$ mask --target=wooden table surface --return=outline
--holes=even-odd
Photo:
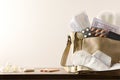
[[[102,79],[103,80],[120,80],[120,77],[112,76],[99,76],[98,74],[98,76],[83,74],[84,75],[80,75],[77,73],[69,73],[64,70],[65,69],[59,68],[59,71],[55,72],[40,72],[40,69],[37,69],[33,72],[26,72],[12,73],[0,73],[0,80],[97,80],[95,79],[100,80]]]

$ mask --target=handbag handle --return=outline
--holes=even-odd
[[[81,39],[82,40],[83,38],[83,37],[82,33],[77,32],[73,32],[71,36],[69,35],[68,37],[67,44],[62,56],[61,61],[61,65],[64,66],[66,65],[67,60],[70,49],[71,44],[73,43],[74,45],[74,49],[76,45],[76,41],[75,43],[74,39],[78,40],[76,39]],[[73,53],[78,50],[73,49]],[[82,48],[82,41],[81,43],[80,47]]]
[[[71,38],[72,37],[68,36],[67,44],[62,56],[61,61],[61,65],[64,66],[66,65],[67,59],[70,49],[70,48],[72,41],[71,43]]]

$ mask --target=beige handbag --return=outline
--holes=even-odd
[[[77,33],[73,33],[72,32],[73,36],[68,36],[67,46],[66,47],[62,56],[61,63],[62,66],[66,66],[66,63],[67,59],[70,49],[71,44],[73,44],[73,53],[80,50],[84,50],[90,53],[91,54],[98,50],[99,50],[105,53],[111,57],[112,59],[112,64],[116,63],[120,61],[120,41],[107,38],[95,37],[83,38],[83,35],[81,33],[75,32]]]

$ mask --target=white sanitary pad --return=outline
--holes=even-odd
[[[89,63],[90,60],[92,56],[90,56],[92,55],[87,52],[83,50],[80,51],[78,51],[73,54],[72,61],[73,65],[84,65],[88,63]]]
[[[110,67],[111,65],[111,57],[102,52],[98,50],[95,52],[94,53],[92,56],[98,59],[108,66]]]
[[[90,53],[89,53],[83,50],[79,51],[78,51],[73,54],[73,56],[72,61],[73,65],[77,66],[81,65],[86,66],[96,71],[100,71],[107,70],[110,68],[111,62],[111,57],[110,57],[104,53],[100,51],[96,51],[95,54],[94,52],[92,56]]]

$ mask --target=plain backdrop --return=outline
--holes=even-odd
[[[7,63],[21,66],[26,67],[61,67],[60,64],[60,60],[64,49],[66,45],[67,37],[67,36],[70,32],[70,21],[73,16],[83,11],[86,11],[89,17],[91,23],[93,18],[98,16],[101,11],[107,11],[105,10],[111,11],[118,14],[117,20],[118,19],[120,18],[119,14],[120,10],[120,0],[0,0],[0,66],[4,65]],[[116,22],[120,25],[119,21]]]

